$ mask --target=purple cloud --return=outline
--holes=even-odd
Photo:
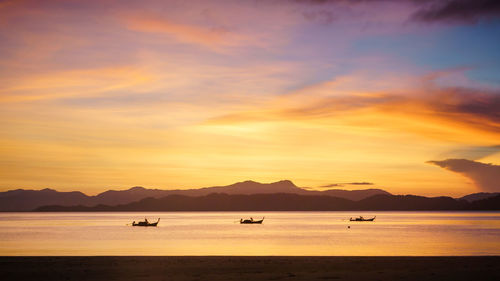
[[[496,0],[451,0],[447,1],[436,0],[432,1],[423,1],[427,2],[424,8],[422,8],[413,15],[413,19],[428,22],[444,21],[463,22],[475,22],[482,18],[493,18],[500,17],[500,1]]]
[[[309,5],[340,5],[351,6],[368,3],[368,4],[388,2],[400,3],[405,2],[414,6],[415,11],[410,15],[410,19],[423,22],[439,22],[443,21],[460,22],[476,22],[480,19],[487,18],[496,18],[500,17],[500,1],[496,0],[355,0],[351,1],[341,0],[293,0],[293,2]]]
[[[337,183],[329,184],[321,186],[319,187],[341,187],[347,185],[374,185],[374,183],[368,182],[352,182],[348,183]]]
[[[500,166],[489,163],[488,164],[470,160],[464,159],[447,159],[440,161],[428,161],[427,163],[433,164],[445,169],[461,174],[471,179],[475,184],[479,188],[484,191],[489,192],[500,192]]]

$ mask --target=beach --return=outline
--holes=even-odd
[[[123,256],[94,256],[92,257],[0,257],[0,269],[3,280],[167,280],[171,281],[182,280],[240,280],[385,280],[500,280],[500,256],[468,257],[314,257],[232,256],[145,256],[141,257]]]

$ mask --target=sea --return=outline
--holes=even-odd
[[[104,212],[80,213],[76,212],[54,213],[0,213],[0,256],[119,256],[123,255],[146,256],[199,256],[216,255],[257,256],[477,256],[500,255],[500,212],[380,212],[351,212]],[[157,227],[133,227],[130,222],[144,220],[155,221],[161,219]],[[239,224],[240,217],[258,219],[265,218],[263,224]],[[348,218],[357,216],[370,217],[377,216],[373,222],[351,222]]]

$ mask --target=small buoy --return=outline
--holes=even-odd
[[[350,228],[350,226],[347,227]]]

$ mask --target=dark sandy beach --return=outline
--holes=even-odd
[[[0,257],[1,280],[163,280],[299,280],[466,280],[500,280],[500,257]]]

